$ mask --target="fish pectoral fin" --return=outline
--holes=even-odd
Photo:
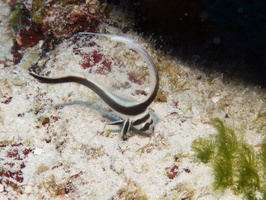
[[[122,127],[120,135],[120,137],[124,140],[128,139],[126,137],[126,136],[130,129],[131,125],[131,121],[128,119],[126,120],[120,120],[109,123],[108,125],[121,125],[122,123]]]
[[[117,121],[111,122],[107,125],[120,125],[124,123],[126,121],[124,120],[119,120]]]
[[[130,129],[131,125],[131,121],[129,120],[125,120],[123,124],[123,125],[120,135],[123,140],[126,140],[127,139],[126,136]]]

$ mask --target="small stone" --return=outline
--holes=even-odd
[[[13,85],[18,86],[22,86],[26,84],[26,82],[21,80],[15,79],[11,81]]]
[[[221,96],[219,93],[216,93],[211,99],[213,103],[216,103],[220,100]]]
[[[34,149],[34,154],[39,155],[41,155],[43,151],[43,150],[36,147],[35,151]]]
[[[24,192],[27,194],[30,194],[33,190],[33,186],[31,185],[27,185],[25,188]]]

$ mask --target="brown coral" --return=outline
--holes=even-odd
[[[63,38],[72,36],[74,33],[82,31],[97,32],[97,27],[100,22],[102,18],[100,7],[98,7],[84,4],[78,5],[69,4],[65,6],[62,6],[58,4],[53,4],[49,9],[43,18],[43,23],[42,27],[46,36],[52,36],[56,38]]]

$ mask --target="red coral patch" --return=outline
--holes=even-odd
[[[7,99],[1,102],[1,103],[8,104],[11,102],[13,97],[8,97]]]
[[[141,80],[137,79],[135,75],[131,73],[126,74],[128,75],[130,81],[134,83],[137,83],[138,85],[142,85],[142,84]]]
[[[1,158],[0,159],[3,164],[5,167],[0,169],[0,183],[4,184],[5,188],[8,187],[15,189],[19,187],[16,183],[22,183],[24,179],[22,169],[24,169],[26,166],[25,162],[23,161],[29,154],[33,152],[33,149],[23,147],[23,143],[12,143],[6,142],[6,144],[4,144],[0,145],[0,150],[4,152],[5,153],[3,157]],[[8,162],[4,162],[7,157]],[[9,180],[13,178],[13,181]]]
[[[83,60],[80,64],[84,69],[88,69],[89,67],[89,72],[91,73],[93,72],[99,74],[106,74],[110,72],[111,72],[111,66],[112,62],[107,60],[106,59],[104,55],[95,50],[91,54],[85,53],[87,54],[80,54],[82,55],[84,59]]]
[[[179,171],[178,172],[179,167],[176,165],[172,166],[174,167],[168,167],[164,169],[167,171],[167,177],[170,179],[174,179],[177,175],[178,177]]]

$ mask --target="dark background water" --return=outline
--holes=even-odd
[[[148,37],[152,35],[156,42],[157,48],[162,49],[186,63],[191,64],[195,64],[203,70],[210,71],[217,71],[222,73],[233,80],[255,84],[266,88],[266,1],[260,0],[160,0],[115,0],[114,3],[124,9],[130,18],[134,20],[135,24],[135,30],[143,33]]]

